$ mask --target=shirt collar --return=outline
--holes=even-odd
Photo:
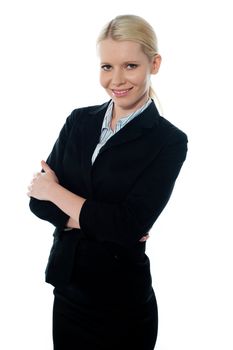
[[[125,117],[123,117],[117,122],[115,130],[116,131],[118,130],[119,126],[122,127],[127,124],[128,121],[134,117],[138,116],[141,113],[149,106],[152,101],[152,99],[150,98],[145,102],[146,103],[134,112],[130,114]],[[113,107],[114,104],[112,99],[109,104],[106,112],[105,115],[102,126],[102,131],[105,129],[111,129],[110,123],[111,123]]]

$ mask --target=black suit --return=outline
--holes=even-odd
[[[93,165],[91,163],[91,158],[99,139],[103,120],[108,104],[74,110],[68,118],[48,159],[48,163],[58,176],[61,185],[86,199],[80,214],[80,230],[63,231],[69,217],[50,202],[31,199],[30,208],[37,216],[50,222],[56,226],[55,235],[55,244],[52,250],[47,271],[47,281],[55,285],[55,295],[71,300],[77,305],[101,305],[101,310],[107,306],[113,310],[113,305],[124,310],[130,305],[134,307],[147,304],[153,297],[149,264],[149,260],[145,254],[145,244],[139,241],[150,229],[168,201],[187,152],[187,138],[185,134],[165,119],[159,115],[153,101],[143,113],[130,122],[110,139],[101,149]],[[151,345],[141,342],[137,339],[138,349],[152,349]],[[92,347],[98,342],[95,336],[90,349],[104,349],[104,347]],[[139,322],[135,314],[131,321]],[[137,338],[137,326],[132,333]],[[118,348],[125,349],[120,342]],[[89,349],[85,341],[85,350]],[[112,344],[108,349],[114,349]]]

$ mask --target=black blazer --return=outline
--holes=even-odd
[[[73,239],[79,237],[86,245],[95,246],[95,252],[104,247],[114,253],[124,251],[126,256],[134,251],[144,251],[145,244],[139,242],[140,238],[148,232],[164,208],[172,192],[175,182],[186,156],[187,148],[187,136],[183,132],[159,115],[154,102],[139,116],[135,118],[111,138],[101,149],[93,165],[90,159],[99,140],[103,119],[109,102],[99,106],[95,106],[77,109],[72,112],[61,131],[47,162],[57,175],[62,186],[86,199],[80,214],[80,223],[81,229],[74,232],[66,233],[66,237],[74,235],[70,240],[71,244],[67,248],[68,253],[71,248],[75,251]],[[30,205],[32,212],[40,218],[48,221],[56,227],[55,241],[59,235],[61,235],[69,217],[52,203],[31,198]],[[97,264],[90,253],[89,263]],[[66,257],[62,264],[68,265]],[[73,263],[69,258],[70,269]]]

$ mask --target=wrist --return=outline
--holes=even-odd
[[[79,228],[78,222],[72,218],[70,216],[69,218],[66,225],[67,228]]]
[[[54,203],[56,199],[58,194],[61,187],[59,184],[60,183],[55,182],[51,182],[50,184],[49,182],[47,193],[48,197],[48,201],[50,201]]]

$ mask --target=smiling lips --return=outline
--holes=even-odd
[[[113,89],[112,92],[115,97],[122,97],[127,95],[128,93],[132,88],[131,86],[131,88],[122,90],[117,90]]]

